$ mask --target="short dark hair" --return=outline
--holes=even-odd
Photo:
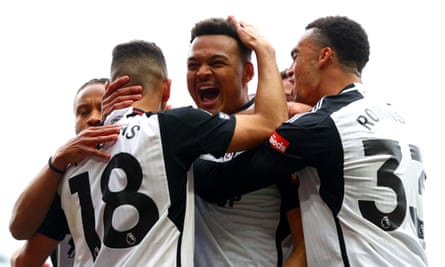
[[[192,43],[195,38],[200,36],[207,35],[226,35],[236,40],[242,57],[246,61],[251,61],[252,50],[246,46],[244,44],[241,40],[237,33],[236,28],[228,19],[220,18],[209,18],[200,21],[195,24],[191,31],[191,36],[190,43]]]
[[[129,42],[119,44],[115,46],[112,52],[112,61],[111,66],[112,70],[116,65],[121,64],[128,62],[131,62],[136,64],[140,63],[149,64],[160,69],[165,78],[167,76],[167,66],[165,58],[161,48],[157,46],[154,42],[149,42],[141,40],[134,40]]]
[[[109,79],[107,78],[94,78],[92,79],[91,79],[85,83],[77,90],[76,95],[82,90],[86,87],[93,84],[106,84],[104,83],[109,82]]]
[[[336,52],[340,63],[347,67],[356,69],[359,76],[369,59],[370,51],[370,46],[367,34],[359,23],[344,16],[327,16],[315,20],[306,26],[305,30],[314,29],[314,34],[318,35],[318,40],[321,45],[331,47]]]
[[[77,97],[80,92],[85,88],[90,85],[97,84],[104,84],[110,81],[108,78],[95,78],[91,79],[82,85],[76,92],[74,100],[73,106],[75,109],[76,99]]]

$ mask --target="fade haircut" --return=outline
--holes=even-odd
[[[112,52],[112,57],[111,70],[124,66],[128,73],[124,73],[130,76],[130,80],[145,81],[152,84],[159,81],[167,79],[167,67],[165,58],[161,48],[157,46],[154,42],[149,42],[141,40],[135,40],[128,42],[119,44],[115,46]]]
[[[335,52],[340,63],[347,68],[354,70],[360,76],[369,59],[370,51],[370,46],[367,34],[360,24],[344,16],[329,16],[317,19],[307,25],[305,30],[314,29],[314,36],[318,43],[323,47],[331,47]]]
[[[241,40],[237,33],[236,28],[228,19],[220,18],[210,18],[198,22],[194,26],[191,31],[191,38],[190,43],[192,43],[195,38],[200,36],[207,35],[224,35],[228,36],[232,38],[237,42],[240,52],[241,57],[246,63],[251,61],[252,50],[246,46],[244,44]]]

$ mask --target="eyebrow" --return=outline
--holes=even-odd
[[[230,58],[224,55],[218,54],[216,54],[209,57],[210,60],[222,59],[227,60]],[[199,60],[198,58],[194,56],[190,56],[187,60],[189,61],[190,60]]]

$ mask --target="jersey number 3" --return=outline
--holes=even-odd
[[[402,155],[400,146],[398,142],[391,140],[367,140],[363,142],[365,155],[367,156],[386,155],[390,156],[377,171],[377,186],[387,187],[394,191],[397,203],[393,211],[387,213],[380,211],[375,202],[367,200],[359,200],[359,206],[362,216],[385,231],[391,231],[397,229],[403,222],[407,213],[407,202],[405,190],[402,181],[395,173],[402,159]],[[423,228],[423,221],[418,217],[415,207],[409,207],[412,222],[416,226],[418,238],[424,239]],[[410,146],[411,160],[420,161],[420,153],[418,148],[414,146]],[[425,179],[425,174],[422,170],[420,177],[418,177],[418,186],[419,184],[418,194],[422,196],[423,187],[423,183]]]
[[[130,154],[126,153],[119,153],[114,156],[107,165],[102,174],[100,180],[102,196],[105,206],[103,217],[103,225],[104,231],[103,242],[107,247],[114,248],[126,248],[134,246],[140,243],[141,241],[159,218],[159,212],[153,200],[145,194],[138,192],[142,182],[143,176],[141,167],[137,159]],[[69,183],[71,194],[78,194],[79,201],[81,208],[81,216],[85,239],[95,261],[101,247],[101,241],[95,229],[95,214],[92,201],[88,172],[84,172],[70,179]],[[114,228],[112,224],[114,211],[121,205],[129,205],[135,208],[138,212],[139,218],[136,224],[132,227],[124,231],[119,231]],[[112,170],[118,168],[125,172],[127,179],[126,187],[119,191],[111,191],[109,188],[109,183]]]

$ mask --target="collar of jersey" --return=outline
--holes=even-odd
[[[352,83],[346,86],[341,90],[339,94],[346,93],[344,92],[351,91],[348,89],[352,89],[358,86],[354,83]]]
[[[127,119],[128,117],[132,117],[138,115],[142,115],[146,112],[140,109],[136,108],[133,107],[132,111],[128,114],[126,115]]]
[[[254,100],[255,102],[255,97],[253,96],[250,100],[241,107],[237,112],[243,111],[249,109],[252,105],[253,107]]]
[[[112,111],[107,117],[105,121],[104,120],[104,125],[110,125],[115,123],[125,116],[127,118],[132,116],[141,115],[145,113],[143,110],[132,107],[129,107],[125,108]]]

